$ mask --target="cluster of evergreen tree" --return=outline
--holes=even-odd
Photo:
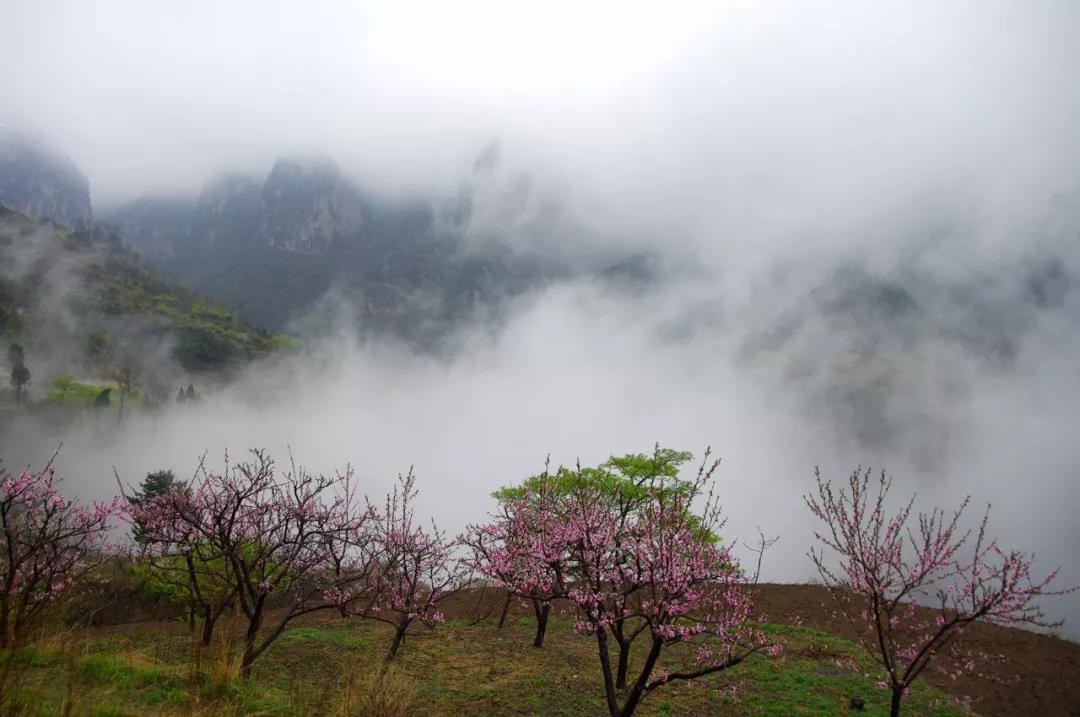
[[[200,400],[200,396],[196,392],[193,385],[189,384],[185,391],[184,387],[179,387],[176,397],[176,403],[194,402]]]

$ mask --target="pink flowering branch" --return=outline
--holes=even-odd
[[[279,476],[273,461],[262,451],[252,451],[252,460],[233,465],[228,462],[221,474],[208,471],[203,464],[187,489],[171,491],[135,507],[147,543],[163,555],[189,555],[198,550],[201,558],[222,563],[217,579],[231,581],[231,591],[248,621],[240,675],[248,678],[253,664],[293,619],[316,610],[342,608],[364,591],[356,587],[365,583],[372,559],[363,553],[369,545],[370,512],[358,506],[351,482],[351,471],[335,477],[315,476],[292,464],[291,470]],[[282,608],[269,626],[264,627],[272,601]]]
[[[46,608],[60,600],[107,559],[112,549],[107,540],[112,518],[122,508],[119,496],[108,503],[81,504],[65,497],[57,489],[58,479],[52,466],[55,456],[40,470],[35,472],[28,468],[15,476],[0,469],[0,612],[0,648],[17,647]]]
[[[561,469],[553,479],[559,487],[552,520],[544,527],[542,543],[528,548],[530,560],[557,558],[563,570],[566,595],[576,615],[575,632],[595,636],[609,713],[614,717],[631,716],[647,694],[674,680],[691,680],[732,667],[758,651],[779,649],[751,621],[752,597],[742,588],[743,574],[729,547],[719,542],[716,533],[722,526],[719,507],[709,488],[719,461],[710,462],[708,451],[694,479],[680,480],[677,469],[690,455],[656,448],[652,456],[634,455],[613,459],[598,469]],[[688,668],[668,673],[656,669],[662,650],[679,642],[690,646]],[[628,676],[632,645],[638,637],[647,637],[648,654],[632,680]],[[525,504],[540,502],[545,481],[527,481],[521,491]],[[613,666],[608,642],[613,638],[618,648],[618,660]]]
[[[566,595],[567,546],[559,542],[561,516],[558,509],[559,494],[545,466],[545,471],[535,479],[535,489],[523,495],[510,491],[495,493],[500,503],[500,511],[491,522],[468,527],[459,540],[471,549],[470,564],[477,574],[507,591],[507,601],[516,596],[531,602],[536,619],[536,631],[532,645],[542,647],[553,601]]]
[[[845,487],[835,488],[815,471],[818,492],[804,497],[810,511],[824,523],[826,530],[814,533],[822,549],[811,549],[810,556],[837,603],[839,611],[854,630],[862,647],[884,668],[892,695],[891,714],[898,716],[902,699],[912,684],[940,653],[947,651],[962,665],[952,676],[975,668],[975,656],[958,654],[953,643],[970,623],[981,620],[1001,624],[1045,626],[1058,625],[1045,619],[1036,602],[1039,596],[1067,593],[1048,589],[1058,571],[1039,579],[1032,578],[1033,556],[1017,551],[1005,552],[987,534],[989,507],[976,534],[959,529],[961,517],[971,498],[966,498],[952,515],[936,508],[932,512],[913,515],[914,497],[890,515],[885,505],[892,480],[883,472],[872,484],[870,469],[853,471]],[[838,567],[826,560],[825,548],[837,556]]]
[[[390,624],[394,629],[394,635],[386,660],[393,660],[411,625],[417,621],[431,628],[445,620],[439,604],[468,586],[471,579],[471,571],[456,555],[458,543],[447,538],[433,522],[429,531],[415,522],[412,503],[417,494],[414,475],[411,468],[386,498],[385,509],[380,516],[372,505],[368,507],[371,514],[379,516],[374,528],[374,544],[379,560],[373,565],[374,597],[360,616]]]

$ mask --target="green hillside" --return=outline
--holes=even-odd
[[[229,310],[162,279],[121,243],[117,235],[107,227],[91,225],[75,230],[33,220],[0,204],[0,336],[5,354],[13,341],[25,348],[27,364],[33,374],[31,397],[53,399],[57,388],[49,383],[55,378],[67,376],[93,386],[112,379],[118,369],[130,369],[138,374],[141,389],[162,399],[174,384],[227,373],[278,350],[296,344],[295,340],[241,324]],[[65,403],[71,390],[61,391]]]

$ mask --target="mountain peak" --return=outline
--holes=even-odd
[[[92,221],[92,214],[88,180],[71,159],[48,148],[35,140],[15,135],[0,136],[0,202],[36,219],[47,219],[70,228]]]

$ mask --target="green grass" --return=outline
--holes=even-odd
[[[118,396],[118,389],[115,383],[105,382],[94,382],[80,381],[69,375],[55,377],[46,396],[48,402],[59,405],[92,406],[95,399],[104,388],[112,388],[115,396]]]
[[[69,375],[54,378],[51,386],[46,395],[46,401],[55,405],[74,407],[93,407],[95,399],[106,388],[112,388],[109,405],[118,410],[121,394],[118,386],[115,382],[103,381],[81,381]],[[140,390],[136,388],[129,397],[125,398],[126,405],[130,407],[147,401],[146,395]]]
[[[13,693],[32,708],[23,714],[60,715],[65,698],[73,701],[73,715],[337,715],[336,706],[350,683],[376,672],[391,637],[385,625],[323,616],[289,628],[257,664],[250,683],[214,677],[216,667],[236,658],[213,649],[195,664],[190,638],[180,625],[135,628],[114,632],[103,630],[21,651],[16,661],[20,687]],[[544,649],[530,647],[532,622],[523,618],[499,630],[489,621],[475,626],[457,621],[408,637],[396,663],[416,694],[410,713],[429,715],[559,715],[570,717],[604,714],[595,640],[573,634],[567,619],[553,619]],[[669,684],[649,695],[637,713],[641,715],[846,715],[852,696],[866,700],[865,716],[888,714],[888,693],[876,688],[872,666],[852,644],[815,630],[771,625],[769,630],[786,638],[788,647],[779,657],[755,656],[733,669],[694,682]],[[959,716],[967,713],[949,704],[943,694],[920,684],[905,701],[905,715]],[[681,656],[671,652],[661,662],[672,668]]]

